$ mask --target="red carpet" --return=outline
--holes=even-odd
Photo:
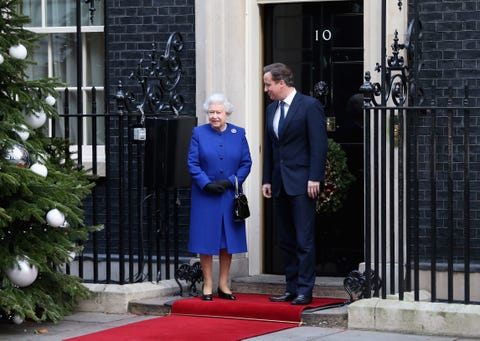
[[[244,294],[238,293],[237,300],[232,301],[215,298],[213,302],[203,301],[199,298],[180,299],[173,303],[171,315],[122,326],[66,340],[67,341],[85,341],[89,340],[102,341],[112,341],[123,340],[127,341],[144,340],[185,340],[206,341],[217,340],[221,341],[240,340],[298,326],[301,322],[301,314],[304,309],[340,305],[344,303],[345,299],[314,298],[312,304],[305,306],[294,306],[287,302],[283,303],[273,303],[268,300],[268,295],[250,294]]]
[[[214,302],[203,301],[198,298],[192,298],[175,301],[172,307],[172,314],[183,314],[216,317],[227,317],[274,321],[280,322],[301,323],[301,314],[304,309],[340,304],[346,300],[331,298],[313,298],[312,304],[305,306],[298,306],[292,305],[288,302],[269,302],[269,295],[253,294],[247,294],[237,293],[237,300],[233,301],[214,298]]]

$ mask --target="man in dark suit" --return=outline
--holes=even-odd
[[[276,226],[284,259],[286,282],[286,289],[283,295],[269,297],[271,301],[278,302],[290,301],[295,305],[306,305],[311,303],[315,277],[316,254],[315,249],[315,237],[316,199],[320,192],[320,186],[324,181],[328,142],[325,117],[322,105],[317,99],[297,92],[294,86],[292,70],[284,64],[274,63],[264,67],[264,90],[273,102],[266,108],[266,117],[262,190],[263,197],[273,199]]]

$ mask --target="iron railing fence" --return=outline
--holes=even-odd
[[[479,181],[480,175],[478,147],[480,108],[469,106],[467,87],[462,106],[451,105],[452,99],[444,106],[435,105],[411,107],[373,105],[370,94],[366,94],[364,112],[365,125],[364,144],[365,179],[365,274],[369,274],[365,294],[384,298],[394,293],[403,301],[407,292],[412,292],[414,300],[426,299],[422,295],[422,290],[429,292],[431,302],[458,302],[466,304],[480,303],[480,292],[476,284],[480,278],[480,230]]]
[[[114,113],[105,114],[96,112],[95,87],[92,91],[91,114],[78,114],[70,112],[68,88],[64,93],[64,109],[59,121],[52,121],[52,135],[70,138],[72,133],[77,136],[85,136],[86,130],[91,144],[85,145],[80,138],[78,144],[73,145],[71,156],[91,171],[96,183],[89,198],[84,202],[85,220],[87,225],[103,225],[105,229],[93,233],[85,244],[83,253],[76,255],[73,261],[65,267],[66,272],[81,277],[85,282],[102,283],[130,283],[146,281],[156,281],[173,278],[174,271],[193,256],[186,251],[186,238],[189,214],[189,188],[149,188],[144,186],[145,141],[134,139],[133,129],[138,126],[140,114],[128,111],[121,107]],[[102,145],[97,143],[98,134],[104,134],[106,143]],[[82,120],[82,124],[71,125],[70,122]],[[99,131],[98,126],[106,128]]]

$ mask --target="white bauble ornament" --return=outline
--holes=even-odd
[[[21,125],[19,130],[15,129],[14,130],[20,137],[23,140],[21,141],[25,141],[29,138],[29,134],[28,127],[26,125],[22,124]]]
[[[55,208],[51,210],[47,213],[46,218],[47,224],[53,227],[58,227],[62,226],[65,222],[65,216],[62,212]]]
[[[1,65],[4,61],[4,58],[2,54],[0,54],[0,63]]]
[[[70,263],[74,261],[76,257],[76,253],[72,251],[70,253],[69,251],[68,262]]]
[[[27,56],[27,50],[25,46],[21,44],[19,44],[10,47],[9,52],[10,56],[17,59],[25,59]]]
[[[25,115],[25,119],[27,124],[33,129],[35,129],[39,128],[45,124],[47,117],[44,111],[42,109],[41,111],[30,114]]]
[[[56,100],[52,95],[48,95],[45,100],[46,103],[52,106],[55,105],[56,101]]]
[[[5,271],[6,274],[12,283],[20,287],[26,287],[32,284],[36,279],[38,275],[38,269],[35,265],[31,265],[26,259],[25,257],[17,257],[17,265],[14,265],[14,267]]]
[[[43,177],[46,177],[48,173],[48,170],[46,166],[40,163],[34,163],[30,168],[33,172]]]
[[[30,165],[30,157],[28,151],[23,145],[19,144],[14,144],[10,150],[8,150],[6,159],[10,162],[15,164],[19,167],[24,168],[28,168]]]
[[[16,315],[15,314],[12,318],[12,322],[15,324],[19,325],[23,323],[24,321],[23,319]]]

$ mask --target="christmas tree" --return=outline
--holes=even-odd
[[[88,298],[89,292],[81,283],[81,279],[65,274],[65,266],[82,250],[81,243],[89,238],[89,233],[101,227],[85,226],[81,202],[89,195],[95,181],[84,168],[79,166],[69,153],[69,142],[65,139],[48,137],[46,127],[49,118],[58,118],[55,108],[56,87],[63,86],[54,79],[28,79],[26,72],[31,62],[28,57],[38,44],[40,36],[23,28],[31,19],[17,12],[20,0],[0,0],[0,240],[0,318],[20,323],[27,319],[38,321],[57,321],[73,310],[79,299]]]

